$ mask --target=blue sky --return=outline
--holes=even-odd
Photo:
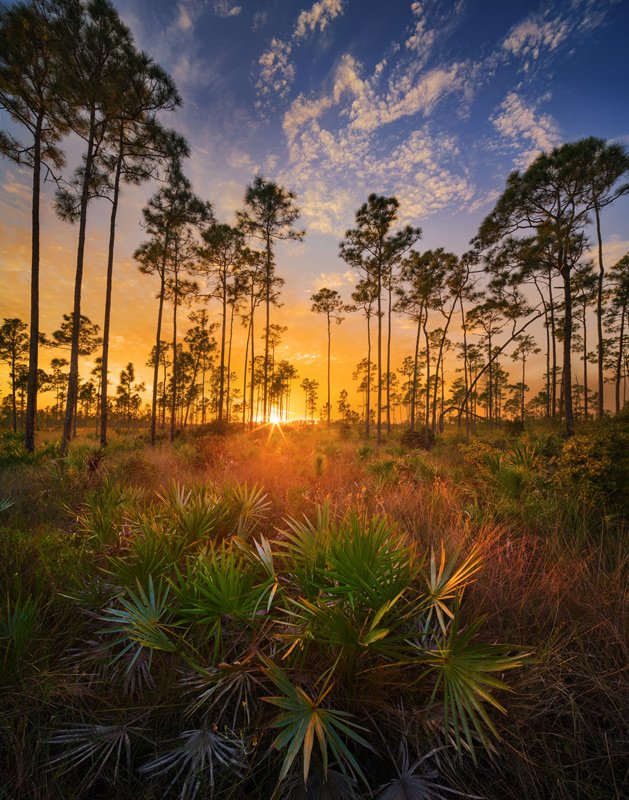
[[[422,248],[442,246],[461,254],[499,194],[511,169],[524,168],[537,153],[562,142],[593,135],[629,144],[628,0],[569,0],[541,2],[506,0],[307,0],[113,0],[140,45],[175,77],[185,106],[166,121],[187,136],[193,153],[186,169],[198,194],[211,200],[220,220],[229,221],[242,202],[245,187],[258,171],[295,191],[302,214],[300,225],[308,232],[303,242],[278,247],[278,272],[287,280],[275,321],[289,326],[281,356],[321,372],[325,344],[319,320],[309,313],[309,294],[324,285],[341,290],[347,299],[356,279],[338,258],[338,242],[369,192],[395,194],[401,202],[401,221],[423,227]],[[139,275],[130,255],[145,235],[139,226],[141,209],[155,186],[127,188],[120,218],[114,301],[113,370],[123,367],[129,356],[142,365],[150,346],[155,312],[151,280]],[[5,297],[0,299],[0,315],[28,316],[28,173],[6,162],[0,165],[0,230],[6,246],[0,258]],[[71,305],[74,235],[46,206],[43,221],[43,326],[50,331]],[[84,311],[97,321],[102,317],[107,208],[96,203],[90,216]],[[610,264],[629,250],[629,198],[624,198],[604,215],[605,256]],[[340,328],[339,343],[355,347],[351,364],[361,358],[362,322],[353,318]],[[412,331],[400,321],[395,338],[396,359],[410,352]],[[346,374],[348,352],[337,357],[333,370]],[[81,151],[68,142],[71,163]]]
[[[412,2],[405,0],[320,0],[316,2],[207,0],[173,1],[117,0],[117,5],[139,41],[175,76],[186,103],[176,122],[194,146],[190,170],[196,185],[213,199],[220,214],[228,217],[241,200],[243,186],[257,169],[296,191],[313,249],[326,260],[325,271],[336,270],[336,243],[369,191],[395,194],[401,199],[403,219],[423,226],[425,244],[463,250],[512,169],[525,166],[540,149],[589,134],[629,142],[629,53],[625,41],[629,23],[629,2],[578,0],[551,3],[467,0]],[[626,205],[610,215],[608,235],[625,236]]]

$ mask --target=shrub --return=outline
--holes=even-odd
[[[557,461],[557,468],[554,478],[557,485],[561,487],[577,484],[587,490],[612,499],[613,501],[621,504],[629,501],[629,432],[613,427],[588,433],[575,435],[566,442]]]
[[[429,450],[433,448],[435,444],[435,435],[431,429],[425,430],[417,430],[413,431],[409,429],[404,431],[400,439],[402,446],[411,449],[420,449]]]

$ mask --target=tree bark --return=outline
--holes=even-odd
[[[572,301],[569,270],[565,266],[562,272],[564,283],[564,303],[565,307],[564,314],[563,368],[562,373],[565,416],[566,416],[566,434],[571,437],[574,433],[574,422],[572,396],[571,355],[572,327]]]
[[[377,400],[377,421],[376,442],[379,447],[382,442],[382,346],[382,302],[381,298],[382,286],[382,269],[380,265],[378,273],[378,285],[377,308],[378,321],[377,332],[377,361],[378,377]]]
[[[225,356],[226,338],[227,316],[227,297],[226,274],[225,269],[222,280],[222,319],[221,342],[220,364],[219,385],[218,418],[219,422],[223,420],[224,397],[225,375]]]
[[[29,358],[25,428],[25,445],[28,452],[35,452],[35,435],[37,408],[38,378],[39,316],[40,247],[40,203],[41,181],[41,136],[44,114],[40,111],[37,118],[34,139],[33,166],[32,201],[32,242],[31,265],[31,296],[29,346]]]
[[[371,341],[370,318],[370,313],[367,317],[367,332],[368,344],[367,367],[366,405],[365,424],[365,435],[368,440],[370,437],[370,405],[371,383]]]
[[[161,353],[161,331],[165,289],[165,262],[162,268],[159,301],[156,340],[152,400],[151,427],[150,433],[151,445],[154,446],[156,442],[157,404],[160,359]],[[164,378],[164,385],[163,390],[165,407],[166,382]]]
[[[172,393],[170,429],[170,441],[174,442],[175,437],[176,419],[177,395],[177,318],[178,296],[178,265],[175,263],[175,269],[173,305],[173,345]],[[175,254],[175,258],[178,259],[178,254]]]
[[[620,388],[622,376],[622,372],[624,349],[624,334],[626,311],[627,306],[623,303],[621,314],[621,318],[619,335],[618,356],[616,368],[615,395],[615,408],[617,416],[621,411],[620,399]]]
[[[234,311],[234,305],[231,306],[230,328],[228,348],[227,367],[226,399],[226,420],[228,424],[230,421],[230,410],[231,388],[231,363],[232,349],[233,333]]]
[[[604,347],[603,324],[603,297],[604,273],[603,250],[599,208],[597,203],[594,204],[598,245],[598,256],[599,270],[597,286],[597,305],[598,361],[598,415],[601,419],[604,415]]]
[[[100,443],[101,447],[106,447],[107,441],[108,411],[107,407],[108,379],[108,360],[110,329],[111,308],[116,221],[118,207],[123,155],[123,142],[124,132],[121,125],[121,133],[119,143],[119,155],[116,166],[110,225],[106,286],[105,307],[103,331],[103,342],[101,372],[101,408]]]
[[[328,336],[327,359],[327,423],[328,433],[330,433],[331,425],[331,371],[330,367],[331,357],[331,337],[330,314],[328,311],[327,318],[327,330]]]
[[[422,323],[423,309],[421,309],[417,322],[417,326],[415,346],[414,357],[414,366],[411,390],[410,426],[411,431],[415,431],[415,423],[417,396],[418,369],[419,351],[419,347]]]
[[[266,296],[265,300],[266,304],[265,343],[264,365],[263,386],[263,424],[267,423],[268,383],[269,351],[270,317],[271,276],[271,269],[272,257],[270,241],[270,233],[267,229],[266,236]]]
[[[90,114],[88,146],[85,158],[85,164],[80,207],[79,228],[74,295],[72,336],[71,343],[70,368],[61,449],[62,455],[66,454],[72,436],[74,417],[78,388],[78,370],[81,300],[87,217],[94,148],[95,122],[95,109],[93,105]]]
[[[391,327],[392,305],[392,267],[390,267],[391,273],[389,277],[388,287],[388,309],[387,313],[388,317],[387,340],[386,382],[386,398],[387,412],[386,416],[387,430],[387,435],[390,435],[391,431],[390,398],[390,382],[391,342]]]

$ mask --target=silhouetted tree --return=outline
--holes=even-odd
[[[64,17],[63,43],[64,53],[64,107],[72,111],[66,118],[69,128],[86,143],[86,148],[80,169],[80,186],[78,203],[75,207],[65,192],[58,197],[58,208],[60,215],[72,221],[77,220],[79,224],[73,307],[73,328],[70,357],[70,369],[62,441],[62,452],[66,451],[72,434],[78,387],[78,369],[81,303],[88,204],[94,193],[94,183],[97,177],[95,161],[104,142],[110,126],[119,114],[128,85],[130,61],[134,51],[131,33],[121,21],[117,11],[109,0],[91,0],[85,5],[68,2],[69,11]]]
[[[331,321],[333,320],[340,325],[344,318],[340,314],[347,311],[350,308],[344,304],[338,292],[327,288],[323,287],[310,297],[312,303],[311,310],[316,313],[325,314],[327,323],[327,408],[328,414],[327,421],[328,431],[330,430],[331,418],[330,420],[331,397],[331,379],[330,375],[331,365]]]
[[[383,288],[392,286],[392,271],[406,253],[421,236],[421,229],[408,226],[391,235],[391,228],[396,219],[399,206],[398,198],[381,196],[370,194],[366,203],[359,208],[355,216],[356,227],[346,231],[345,237],[339,245],[341,258],[358,271],[373,286],[377,310],[377,367],[378,377],[377,400],[377,445],[382,443],[382,378],[383,374],[382,353],[382,296]]]
[[[598,342],[597,352],[598,358],[598,417],[602,417],[604,413],[604,383],[605,361],[603,319],[603,297],[605,273],[603,255],[603,245],[601,227],[601,211],[621,196],[629,193],[629,153],[620,143],[608,143],[601,138],[590,137],[575,143],[580,151],[581,169],[585,171],[585,180],[589,193],[588,203],[594,212],[597,242],[598,272],[596,309]]]
[[[12,423],[13,431],[17,433],[17,410],[16,395],[19,379],[19,370],[23,363],[27,353],[29,344],[28,327],[20,318],[5,318],[0,328],[0,361],[5,362],[9,367],[9,375],[11,383],[12,413]]]
[[[237,213],[238,223],[244,233],[261,241],[264,248],[266,317],[265,326],[265,346],[263,388],[263,423],[268,421],[269,336],[270,322],[270,309],[274,289],[277,285],[275,279],[274,243],[280,240],[292,240],[301,241],[306,233],[293,227],[300,213],[295,203],[295,194],[271,181],[267,181],[261,176],[256,176],[252,185],[248,186],[245,195],[245,208]]]
[[[0,9],[0,105],[25,131],[28,139],[23,143],[6,133],[0,131],[0,152],[18,163],[32,169],[31,212],[31,260],[29,358],[25,428],[25,443],[28,451],[34,452],[38,383],[40,252],[40,198],[42,171],[60,168],[64,165],[64,156],[57,144],[68,129],[59,111],[60,68],[64,57],[62,44],[60,18],[63,14],[64,5],[50,0],[31,0]]]

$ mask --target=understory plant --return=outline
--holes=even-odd
[[[310,517],[289,518],[273,537],[263,535],[270,502],[259,487],[231,486],[221,491],[212,485],[190,489],[175,485],[152,500],[140,497],[125,503],[120,532],[103,534],[120,499],[105,489],[82,514],[78,534],[98,543],[101,553],[91,591],[72,597],[81,629],[59,657],[70,663],[76,684],[85,686],[79,705],[59,709],[47,739],[49,771],[92,795],[136,785],[167,797],[322,797],[403,797],[403,787],[415,787],[413,799],[448,794],[433,768],[424,771],[424,758],[438,746],[453,759],[475,759],[479,749],[489,751],[499,731],[495,716],[506,712],[500,696],[509,691],[503,675],[527,663],[526,652],[482,638],[483,619],[466,618],[465,592],[483,565],[477,548],[467,552],[423,551],[384,517],[368,517],[353,511],[338,516],[324,503]],[[411,720],[418,732],[401,759],[391,758],[378,730],[385,724],[400,741]]]

